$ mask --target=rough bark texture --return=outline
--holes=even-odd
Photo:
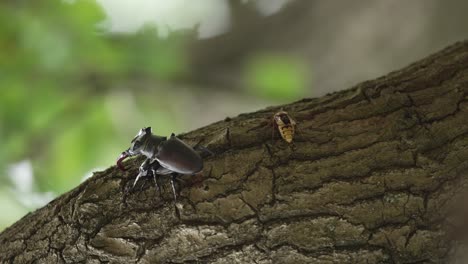
[[[294,145],[290,145],[277,138],[272,140],[269,119],[281,107],[274,107],[221,121],[181,136],[190,143],[201,142],[218,155],[206,159],[202,186],[186,184],[181,188],[180,198],[175,209],[167,180],[161,199],[151,184],[125,196],[124,191],[134,180],[141,159],[129,160],[130,171],[124,174],[113,167],[98,173],[75,189],[61,196],[43,208],[31,213],[0,234],[0,259],[2,263],[256,263],[445,263],[455,255],[453,238],[449,236],[449,228],[454,222],[452,201],[463,192],[468,182],[468,42],[457,44],[404,69],[373,81],[362,83],[351,89],[316,99],[307,99],[283,106],[299,123]]]

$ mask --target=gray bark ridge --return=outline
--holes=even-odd
[[[401,70],[375,80],[362,83],[348,90],[242,115],[212,124],[180,136],[193,144],[200,142],[217,154],[205,160],[204,176],[200,186],[190,184],[191,177],[181,177],[189,183],[181,185],[180,197],[175,209],[167,178],[164,182],[163,198],[158,195],[150,179],[142,189],[124,195],[125,190],[135,178],[141,158],[128,161],[130,172],[122,173],[115,166],[96,174],[79,186],[40,209],[27,215],[0,234],[0,263],[447,263],[454,254],[454,240],[450,235],[450,227],[455,222],[453,201],[463,193],[468,183],[468,42],[458,43]],[[271,135],[270,118],[282,108],[299,122],[293,146]]]

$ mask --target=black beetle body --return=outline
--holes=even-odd
[[[181,140],[173,134],[169,139],[160,143],[157,148],[157,151],[154,157],[160,164],[163,167],[174,172],[182,174],[195,174],[199,172],[203,169],[203,161],[199,154],[191,147]]]
[[[147,157],[147,158],[140,167],[139,172],[136,178],[133,186],[135,186],[140,177],[144,176],[153,175],[157,187],[159,190],[157,175],[172,175],[172,186],[175,199],[176,197],[174,183],[174,178],[176,174],[194,175],[202,171],[203,167],[203,161],[200,155],[190,146],[178,138],[172,133],[169,139],[161,136],[153,135],[150,127],[147,128],[142,128],[132,141],[132,146],[122,153],[117,162],[118,167],[122,170],[126,170],[121,163],[125,158],[141,154]]]

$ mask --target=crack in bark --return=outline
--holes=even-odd
[[[177,208],[173,209],[170,193],[164,192],[160,199],[152,186],[126,195],[126,188],[131,182],[139,158],[127,161],[131,174],[122,174],[114,167],[98,173],[75,189],[53,201],[49,205],[30,214],[0,234],[0,263],[21,263],[54,261],[64,263],[92,261],[103,263],[149,263],[153,262],[176,263],[223,263],[240,257],[251,263],[287,263],[294,260],[313,263],[328,258],[343,256],[351,263],[413,263],[442,262],[450,256],[450,240],[444,236],[446,221],[444,213],[450,206],[455,195],[464,191],[468,181],[464,176],[468,170],[468,126],[464,75],[468,66],[468,42],[455,45],[418,63],[384,77],[358,85],[350,90],[334,93],[318,99],[306,99],[284,106],[272,107],[219,122],[183,135],[192,142],[210,142],[218,154],[205,160],[208,176],[203,179],[204,189],[184,185]],[[271,129],[261,120],[267,120],[282,107],[301,122],[301,136],[295,138],[293,147],[280,140],[272,140],[265,131]]]

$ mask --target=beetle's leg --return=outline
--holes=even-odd
[[[146,185],[147,181],[143,181],[143,182],[140,187],[139,190],[142,191]]]
[[[204,155],[202,154],[209,154],[211,156],[215,156],[215,154],[206,147],[201,145],[198,145],[198,144],[193,147],[194,149],[195,150],[200,152],[202,153],[200,153],[203,158]]]
[[[158,193],[159,191],[160,196],[162,196],[161,186],[159,180],[159,174],[156,173],[156,170],[152,169],[153,175],[153,179]]]
[[[160,187],[161,185],[159,181],[159,176],[161,176],[157,173],[159,168],[161,168],[161,166],[157,160],[154,160],[151,164],[151,170],[153,178],[155,185],[156,188],[160,195],[161,196],[162,196],[161,187]]]
[[[171,177],[171,184],[174,197],[174,202],[178,201],[177,200],[176,188],[175,187],[176,174],[172,174]]]
[[[147,173],[145,172],[140,170],[140,171],[136,178],[135,179],[134,183],[132,187],[132,189],[135,188],[135,187],[137,183],[140,178],[140,177],[145,176],[147,175],[143,173]]]
[[[142,166],[144,171],[146,171],[146,174],[141,176],[148,176],[153,178],[155,185],[155,186],[161,197],[162,197],[161,185],[163,187],[160,183],[159,178],[161,174],[161,169],[164,169],[159,163],[156,159],[147,159]]]
[[[139,168],[139,173],[136,178],[135,180],[132,188],[134,188],[135,187],[137,183],[140,178],[140,177],[145,176],[148,174],[148,170],[150,163],[150,159],[146,159]]]
[[[201,145],[202,140],[198,141],[193,147],[193,149],[201,153],[199,153],[203,158],[203,154],[205,154],[207,153],[212,156],[215,156],[215,154],[206,147]]]

